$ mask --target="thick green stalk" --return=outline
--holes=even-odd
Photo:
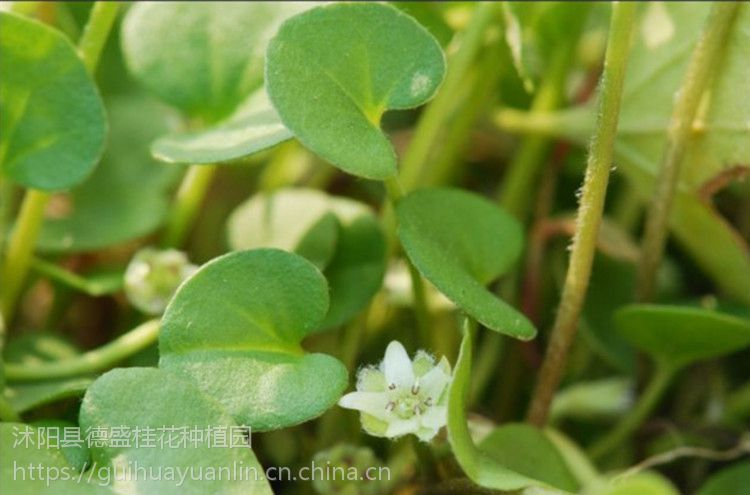
[[[65,378],[98,372],[111,367],[126,358],[146,348],[157,340],[159,331],[160,320],[150,320],[103,346],[73,358],[40,364],[19,364],[7,363],[3,366],[7,381],[38,381]]]
[[[28,189],[24,196],[20,211],[5,254],[2,269],[2,313],[10,326],[12,320],[17,300],[19,296],[28,271],[30,261],[42,223],[44,214],[49,198],[49,193],[32,189]]]
[[[217,169],[217,165],[192,165],[184,176],[177,193],[172,211],[167,223],[162,242],[162,247],[178,247],[182,245],[197,215],[199,209],[209,188]]]
[[[678,92],[667,134],[667,143],[655,189],[647,215],[637,279],[637,300],[648,301],[653,298],[656,276],[663,254],[667,233],[667,225],[683,158],[692,135],[692,127],[703,95],[721,57],[731,25],[740,4],[733,2],[714,2],[702,34],[692,54],[684,80]]]
[[[573,240],[569,265],[555,322],[552,329],[545,359],[540,372],[527,418],[534,425],[544,425],[547,420],[550,403],[559,384],[565,365],[568,351],[575,336],[579,318],[588,286],[613,158],[613,150],[617,127],[623,84],[635,18],[636,3],[617,2],[612,5],[612,16],[602,77],[597,127],[590,145],[587,165],[577,217],[577,227]]]
[[[119,7],[119,2],[108,2],[99,1],[94,4],[92,8],[89,20],[85,27],[78,44],[78,50],[89,73],[93,74],[97,66],[103,49],[116,17]]]
[[[675,374],[674,368],[664,365],[659,365],[653,377],[646,387],[633,408],[626,412],[616,426],[591,446],[589,453],[593,459],[600,459],[622,444],[643,422],[654,410]]]
[[[484,42],[485,31],[497,17],[499,4],[494,2],[478,3],[466,29],[462,34],[459,47],[453,56],[449,57],[446,77],[437,95],[424,111],[418,123],[411,141],[401,164],[400,181],[408,192],[420,183],[428,165],[431,151],[437,143],[443,128],[455,109],[456,102],[455,94],[460,92],[464,77]]]
[[[43,220],[45,209],[49,199],[49,193],[29,188],[25,193],[20,212],[7,249],[0,275],[2,282],[2,303],[0,307],[9,325],[12,319],[16,304],[28,271],[31,258]],[[106,41],[119,5],[113,2],[95,2],[83,35],[79,41],[78,51],[89,73],[94,73],[103,47]]]
[[[403,256],[409,271],[411,280],[414,303],[415,314],[417,321],[420,339],[424,345],[430,346],[431,341],[430,320],[425,288],[424,282],[421,275],[411,262],[407,256]],[[396,178],[385,179],[384,183],[392,210],[395,210],[396,203],[404,194],[400,184]]]

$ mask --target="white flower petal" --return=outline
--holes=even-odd
[[[392,341],[387,347],[382,367],[388,384],[394,384],[399,387],[410,388],[414,383],[414,376],[412,364],[405,349],[402,344],[397,341]]]
[[[451,377],[445,374],[443,370],[439,367],[435,367],[419,379],[419,386],[423,394],[432,399],[436,405],[443,391],[450,381]]]
[[[427,410],[421,417],[421,423],[423,427],[439,429],[447,424],[447,406],[434,406],[427,409]]]
[[[410,419],[395,419],[390,423],[386,432],[386,436],[390,438],[398,437],[410,433],[416,433],[419,428],[419,419],[415,417]]]
[[[389,400],[387,394],[379,392],[358,392],[360,391],[347,394],[340,398],[338,402],[339,406],[344,408],[358,410],[364,412],[384,421],[389,421],[392,415],[386,408]]]

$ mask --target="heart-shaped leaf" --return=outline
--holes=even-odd
[[[60,190],[69,188],[85,180],[97,164],[103,148],[107,127],[104,107],[95,84],[78,55],[74,46],[59,32],[38,22],[0,11],[0,106],[2,110],[0,114],[0,173],[25,186],[45,190]]]
[[[524,316],[488,291],[485,286],[507,271],[520,255],[522,244],[522,228],[514,218],[492,203],[475,194],[455,189],[437,188],[417,190],[402,199],[397,203],[398,234],[405,251],[418,270],[434,285],[465,312],[489,328],[522,340],[529,340],[535,336],[536,330]]]
[[[536,471],[530,476],[494,459],[485,449],[493,449],[486,444],[484,450],[477,447],[471,437],[468,425],[466,406],[466,399],[470,386],[470,376],[472,364],[473,329],[465,328],[458,359],[456,363],[453,380],[449,387],[448,410],[448,437],[456,459],[467,476],[473,481],[481,486],[492,489],[510,491],[532,486],[549,486],[546,482],[533,477]],[[517,450],[521,445],[513,445]]]
[[[299,342],[319,326],[328,311],[328,288],[324,277],[310,262],[294,254],[274,249],[260,249],[226,254],[206,264],[180,287],[164,314],[160,339],[160,367],[190,378],[207,394],[216,398],[238,422],[249,425],[256,430],[272,430],[300,423],[317,416],[334,404],[347,385],[347,371],[339,361],[325,354],[305,354]]]
[[[140,95],[112,97],[108,102],[111,126],[110,138],[101,164],[86,182],[63,196],[53,199],[59,206],[57,216],[44,220],[38,244],[39,251],[61,253],[92,251],[122,243],[135,238],[149,234],[160,226],[167,213],[169,195],[183,168],[159,166],[151,157],[147,150],[151,141],[167,129],[161,105]]]
[[[271,147],[292,137],[291,132],[282,124],[278,115],[268,99],[265,90],[261,88],[251,95],[231,116],[215,125],[197,131],[174,133],[160,138],[153,143],[151,150],[154,157],[167,163],[215,163],[232,161]]]
[[[379,128],[381,117],[386,110],[416,107],[430,99],[443,79],[445,68],[444,56],[438,42],[412,18],[393,7],[380,3],[338,3],[315,8],[287,20],[269,44],[266,65],[266,83],[269,95],[283,122],[305,146],[343,170],[356,175],[373,179],[384,179],[396,173],[396,157],[392,145]]]
[[[246,249],[262,247],[274,247],[296,252],[323,270],[330,286],[331,298],[329,311],[320,328],[328,329],[346,322],[366,305],[381,286],[385,268],[385,238],[379,223],[371,210],[363,204],[344,198],[330,197],[313,189],[282,189],[270,194],[259,194],[238,207],[230,218],[228,225],[229,245],[234,249]]]
[[[214,122],[231,114],[250,93],[262,86],[264,54],[268,41],[285,18],[307,7],[303,4],[292,2],[275,3],[269,2],[246,3],[224,2],[143,2],[135,5],[129,10],[122,27],[122,48],[128,68],[138,81],[164,101],[177,107],[189,116],[200,117],[206,122]]]
[[[623,336],[634,345],[653,356],[658,361],[674,367],[681,367],[694,362],[718,357],[741,349],[750,345],[750,320],[706,309],[681,306],[668,306],[638,304],[627,306],[619,310],[614,317],[616,325]]]

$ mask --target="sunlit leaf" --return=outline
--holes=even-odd
[[[215,259],[205,265],[181,286],[164,313],[159,341],[160,368],[176,373],[196,383],[201,390],[218,400],[239,423],[250,425],[255,430],[272,430],[300,423],[318,416],[336,402],[347,385],[347,371],[339,361],[327,355],[304,353],[300,340],[319,327],[329,308],[328,287],[323,276],[311,263],[296,255],[275,249],[259,249],[231,253]]]

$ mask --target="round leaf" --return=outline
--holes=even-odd
[[[292,137],[291,133],[283,124],[267,97],[264,89],[260,89],[251,95],[231,116],[215,125],[198,131],[177,133],[170,134],[155,141],[151,147],[151,152],[155,158],[169,163],[198,164],[205,164],[232,161],[271,147]]]
[[[378,126],[385,110],[417,107],[430,99],[443,79],[445,68],[444,56],[438,42],[411,17],[388,5],[379,3],[338,3],[312,9],[287,20],[269,44],[266,65],[266,83],[270,97],[283,122],[305,146],[343,170],[366,178],[383,179],[394,175],[396,171],[396,157],[390,142]]]
[[[0,173],[25,186],[45,190],[62,190],[73,186],[85,180],[97,164],[103,148],[107,128],[104,106],[94,83],[72,44],[59,32],[38,22],[8,13],[0,12],[0,122]]]
[[[381,286],[385,268],[385,238],[379,223],[371,210],[363,204],[347,199],[330,197],[316,190],[300,189],[283,189],[270,194],[259,194],[238,207],[230,218],[228,225],[229,244],[234,249],[246,249],[262,247],[274,247],[295,252],[306,258],[323,270],[330,286],[331,298],[329,311],[319,329],[328,329],[342,324],[362,310]]]
[[[718,357],[741,349],[750,345],[750,320],[700,308],[677,306],[666,306],[638,304],[624,307],[615,314],[615,322],[623,336],[634,345],[652,355],[656,360],[672,366],[684,366],[694,362]]]
[[[135,78],[161,99],[191,116],[199,117],[208,122],[214,122],[232,113],[247,96],[262,85],[264,53],[268,40],[285,18],[307,7],[303,4],[291,2],[278,3],[266,2],[142,2],[133,6],[123,22],[122,48],[128,68]]]
[[[489,328],[525,341],[535,337],[536,330],[525,317],[486,289],[486,285],[507,271],[520,255],[522,244],[522,230],[517,221],[498,207],[477,195],[456,189],[436,188],[419,190],[398,201],[396,212],[399,224],[398,233],[405,251],[418,270],[436,287],[465,312]]]
[[[207,394],[217,398],[239,423],[250,425],[254,430],[272,430],[303,422],[319,415],[335,403],[347,385],[347,371],[339,361],[325,354],[305,354],[299,342],[319,326],[328,309],[328,287],[321,273],[310,263],[297,255],[274,249],[259,249],[226,254],[206,264],[179,289],[165,312],[160,337],[160,367],[190,378]]]

